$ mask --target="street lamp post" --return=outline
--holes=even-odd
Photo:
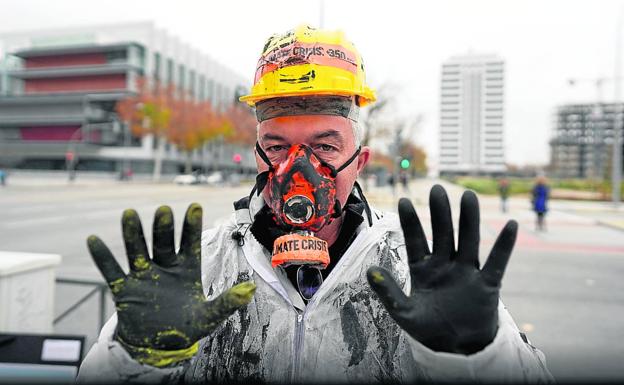
[[[614,116],[614,126],[612,158],[612,200],[615,207],[619,206],[621,195],[622,159],[621,130],[622,132],[622,107],[620,102],[621,94],[620,82],[621,78],[621,32],[624,13],[620,10],[616,27],[616,39],[614,73],[614,101],[615,105]]]

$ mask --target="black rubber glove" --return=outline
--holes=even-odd
[[[251,282],[243,282],[231,288],[212,301],[207,301],[202,290],[201,273],[201,251],[202,207],[195,203],[189,206],[184,221],[179,252],[176,253],[174,243],[174,224],[172,210],[166,206],[159,207],[156,212],[153,227],[153,259],[149,258],[140,220],[136,211],[129,209],[124,211],[122,219],[122,230],[131,271],[126,275],[104,243],[97,236],[90,236],[87,241],[89,250],[98,268],[110,286],[116,306],[118,318],[116,337],[136,360],[158,366],[164,366],[177,360],[166,359],[162,351],[175,351],[187,349],[200,339],[208,335],[221,322],[238,309],[249,303],[255,291],[255,285]]]
[[[396,322],[415,339],[434,351],[467,354],[479,351],[492,342],[497,332],[498,318],[497,310],[501,280],[515,242],[518,224],[514,221],[508,222],[498,237],[483,269],[479,270],[479,207],[476,195],[469,190],[464,193],[461,200],[458,249],[455,249],[452,219],[448,198],[443,187],[437,185],[432,188],[430,195],[430,206],[433,240],[433,252],[430,252],[421,223],[410,201],[404,198],[399,201],[398,209],[405,240],[411,279],[411,296],[406,296],[388,271],[378,266],[370,267],[367,273],[369,283]]]

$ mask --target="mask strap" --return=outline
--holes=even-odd
[[[357,157],[360,153],[361,149],[361,145],[350,158],[338,168],[337,168],[335,172],[336,174],[343,170],[345,168],[349,166]]]
[[[264,151],[260,146],[258,142],[256,142],[255,147],[256,151],[262,160],[269,166],[270,170],[273,170],[273,166],[271,162],[268,157]]]
[[[373,226],[372,225],[372,213],[369,205],[365,196],[364,195],[361,187],[357,180],[356,180],[354,184],[354,186],[357,191],[360,198],[364,204],[365,206],[365,210],[369,224],[369,227]]]
[[[249,199],[251,200],[253,196],[253,195],[257,190],[257,182],[253,187],[249,195]],[[258,192],[258,196],[260,193],[261,192]]]
[[[365,206],[365,210],[369,224],[369,226],[372,226],[372,217],[371,210],[367,201],[363,194],[362,189],[356,179],[354,186],[363,202]],[[349,166],[357,157],[360,153],[361,149],[361,145],[350,158],[342,165],[337,169],[333,170],[333,177],[336,177],[337,174],[345,168]],[[338,199],[336,202],[337,210],[336,208],[333,217],[338,217],[342,215],[342,207],[340,207]]]
[[[255,147],[257,153],[264,162],[269,166],[269,170],[261,173],[256,176],[256,183],[253,188],[250,194],[250,198],[253,196],[254,192],[257,192],[258,197],[268,182],[268,178],[270,173],[274,168],[266,154],[260,146],[257,141]]]

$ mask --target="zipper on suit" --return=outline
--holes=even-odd
[[[303,311],[296,309],[297,314],[295,320],[295,330],[293,348],[293,366],[291,378],[291,382],[297,383],[301,382],[301,374],[302,368],[301,357],[304,345],[305,329],[305,317],[308,309],[314,308],[315,303],[318,297],[317,295],[314,295],[307,303]],[[350,258],[354,258],[350,255],[356,252],[355,251],[354,246],[364,241],[367,238],[362,236],[364,234],[358,234],[358,237],[353,242],[347,251],[342,257],[334,269],[328,280],[323,283],[326,284],[334,279],[333,277],[340,266],[342,266],[348,258],[344,258],[348,253]],[[318,289],[322,291],[322,286]]]
[[[300,382],[301,362],[301,355],[303,350],[305,329],[304,324],[304,319],[305,309],[302,313],[297,310],[297,315],[295,321],[296,322],[295,326],[293,364],[293,369],[292,382]]]

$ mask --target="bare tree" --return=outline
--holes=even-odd
[[[389,134],[388,127],[390,124],[389,120],[394,119],[392,111],[396,109],[396,99],[398,91],[398,87],[392,83],[387,83],[378,88],[377,93],[377,101],[373,104],[362,110],[362,115],[361,124],[363,132],[362,145],[369,145],[372,139]]]
[[[363,109],[360,121],[363,130],[362,145],[385,144],[382,149],[374,154],[372,162],[377,168],[381,167],[393,174],[397,174],[400,161],[402,157],[409,158],[413,164],[410,168],[412,173],[426,174],[426,151],[416,143],[415,138],[423,121],[423,115],[419,113],[406,114],[399,109],[402,94],[400,85],[393,83],[386,83],[377,89],[377,101],[370,106]],[[364,188],[368,190],[368,178],[364,179]]]

